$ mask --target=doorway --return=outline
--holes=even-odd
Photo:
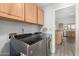
[[[58,56],[75,56],[75,42],[76,38],[75,40],[76,34],[75,35],[76,31],[76,24],[75,11],[75,5],[71,5],[73,6],[67,6],[69,7],[62,8],[55,10],[55,54],[53,55]]]

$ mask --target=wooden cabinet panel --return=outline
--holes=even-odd
[[[16,3],[0,3],[0,16],[2,17],[6,17],[7,18],[19,20],[24,21],[24,4]]]
[[[38,24],[39,24],[43,25],[44,23],[44,13],[42,9],[38,7]]]
[[[28,22],[33,23],[37,23],[37,6],[33,4],[25,4],[25,21]]]
[[[63,29],[64,26],[63,23],[59,23],[59,29]]]
[[[71,32],[72,31],[67,31],[67,35],[68,37],[72,37]]]
[[[25,3],[27,4],[21,3],[0,3],[0,16],[3,18],[7,18],[13,21],[21,21],[31,23],[43,25],[44,21],[43,16],[44,18],[43,14],[43,10],[35,5],[36,4]]]
[[[4,13],[9,14],[10,12],[10,4],[8,3],[0,3],[0,13]]]
[[[10,14],[15,17],[13,18],[19,20],[24,21],[24,4],[22,3],[12,3],[10,6]]]
[[[55,35],[56,44],[59,45],[62,43],[62,36],[61,32],[56,32]]]
[[[67,34],[68,38],[75,38],[75,31],[67,31]]]
[[[75,38],[75,31],[72,31],[72,37]]]

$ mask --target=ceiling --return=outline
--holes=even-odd
[[[71,21],[71,23],[75,22],[75,6],[70,6],[71,5],[75,5],[72,3],[36,3],[37,5],[44,9],[47,7],[52,6],[52,9],[55,8],[53,9],[58,8],[64,6],[69,6],[71,7],[65,8],[64,8],[57,10],[55,14],[56,16],[56,20],[57,22],[61,22],[70,23]]]
[[[57,10],[55,14],[56,16],[55,15],[56,19],[56,22],[60,23],[58,22],[63,23],[75,23],[75,6],[71,6],[69,7]]]
[[[75,15],[75,6],[71,6],[69,7],[57,10],[56,11],[56,15],[58,19],[65,18],[69,17],[70,15],[70,17]]]
[[[51,6],[53,7],[57,7],[66,5],[75,4],[73,3],[34,3],[43,8],[53,5]]]
[[[55,6],[62,3],[36,3],[37,5],[43,8],[47,7],[48,6],[52,6],[50,5]]]

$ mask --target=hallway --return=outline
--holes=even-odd
[[[69,38],[64,38],[63,41],[64,42],[60,45],[56,46],[56,53],[52,55],[55,56],[75,56],[75,39]]]

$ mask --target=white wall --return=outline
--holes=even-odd
[[[40,27],[36,25],[28,24],[27,24],[16,22],[4,21],[0,20],[0,55],[9,55],[10,51],[9,43],[10,39],[9,38],[9,33],[22,33],[22,28],[24,28],[24,33],[32,33],[40,30]]]
[[[66,7],[73,5],[75,4],[66,4],[62,3],[60,4],[54,5],[50,5],[46,7],[45,6],[44,13],[44,22],[45,20],[44,26],[48,27],[46,28],[51,28],[51,31],[47,31],[50,32],[52,34],[51,47],[51,53],[55,53],[55,10],[58,9]]]
[[[49,7],[45,9],[44,12],[45,12],[44,17],[45,21],[44,26],[48,28],[49,28],[51,29],[47,31],[51,34],[52,34],[51,47],[51,52],[54,53],[55,47],[54,48],[55,44],[52,42],[54,41],[55,42],[54,36],[55,38],[55,33],[54,32],[55,28],[52,28],[56,25],[53,24],[55,24],[54,15],[53,17],[54,13],[53,10]]]

